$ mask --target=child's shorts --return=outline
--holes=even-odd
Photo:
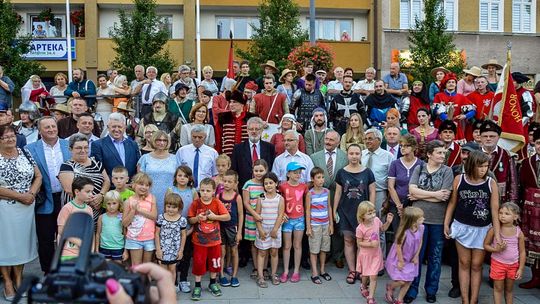
[[[193,264],[192,273],[197,276],[203,276],[207,271],[211,272],[216,273],[220,272],[221,268],[221,245],[217,245],[208,247],[201,246],[197,244],[193,244]]]
[[[139,241],[130,239],[126,239],[125,245],[125,249],[131,250],[135,250],[142,249],[145,251],[153,251],[155,250],[155,246],[154,239],[149,240],[145,241]]]
[[[328,224],[324,225],[311,225],[312,232],[312,236],[308,238],[310,253],[314,254],[318,254],[321,252],[319,251],[330,252],[330,246],[331,242],[329,232],[329,225]]]
[[[517,262],[513,264],[506,264],[498,261],[492,258],[491,261],[490,278],[497,281],[508,279],[515,280],[516,274],[519,267],[519,262]]]
[[[116,261],[121,261],[124,249],[108,249],[101,247],[99,247],[99,253],[103,254],[104,255],[106,259],[108,259]]]
[[[232,247],[237,245],[236,238],[238,230],[237,226],[230,226],[226,227],[220,227],[220,229],[222,245],[229,247]]]
[[[304,217],[294,219],[290,219],[282,225],[282,231],[284,232],[303,231],[305,230],[305,221]]]

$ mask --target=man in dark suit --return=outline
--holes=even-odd
[[[93,142],[91,148],[91,156],[102,162],[109,176],[112,178],[112,169],[120,165],[126,167],[130,178],[134,176],[137,171],[136,169],[137,163],[140,157],[140,152],[137,144],[132,140],[125,136],[126,126],[126,118],[121,113],[112,113],[109,117],[109,121],[107,126],[109,135],[99,140]]]
[[[400,130],[396,127],[387,127],[384,132],[384,140],[381,145],[381,148],[391,153],[393,157],[393,161],[401,157],[402,156],[400,147],[399,143],[401,135]]]

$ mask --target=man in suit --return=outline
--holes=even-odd
[[[326,133],[324,140],[325,145],[324,149],[311,155],[311,158],[315,167],[323,168],[325,181],[324,187],[330,190],[330,203],[333,207],[333,201],[335,190],[335,176],[339,170],[346,166],[348,162],[347,156],[345,152],[338,148],[340,141],[340,137],[338,132],[331,130]],[[343,249],[344,251],[343,237],[340,235],[339,226],[336,222],[334,226],[334,233],[332,236],[332,246],[331,255],[339,269],[344,267],[343,258]]]
[[[57,217],[61,207],[61,198],[62,188],[57,176],[63,163],[71,158],[71,154],[68,141],[58,137],[58,129],[56,121],[53,117],[44,117],[38,121],[37,127],[42,139],[26,146],[36,163],[42,175],[42,185],[38,196],[45,198],[44,202],[36,207],[36,229],[38,240],[38,252],[42,271],[48,274],[55,249],[55,238],[57,231]]]
[[[381,145],[381,148],[391,153],[393,157],[393,161],[401,157],[402,156],[400,147],[399,143],[401,135],[400,130],[396,127],[391,126],[386,128],[384,133],[384,137],[385,139]]]
[[[109,116],[109,120],[107,125],[109,134],[105,137],[93,142],[91,148],[91,156],[102,162],[109,176],[112,178],[112,169],[118,166],[123,166],[127,169],[130,178],[134,176],[137,171],[136,169],[137,163],[140,157],[140,152],[137,144],[132,140],[125,136],[126,126],[126,120],[125,116],[119,113],[113,113]]]

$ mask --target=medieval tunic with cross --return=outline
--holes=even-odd
[[[341,136],[346,132],[347,124],[352,113],[359,113],[365,123],[366,119],[365,106],[359,95],[351,91],[347,92],[345,91],[341,91],[340,95],[336,95],[332,101],[329,112],[330,121],[333,123],[333,127]]]

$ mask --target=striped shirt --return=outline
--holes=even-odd
[[[311,225],[325,225],[329,224],[328,206],[329,196],[329,190],[324,187],[321,193],[316,193],[313,188],[309,190],[309,194],[311,198]]]

